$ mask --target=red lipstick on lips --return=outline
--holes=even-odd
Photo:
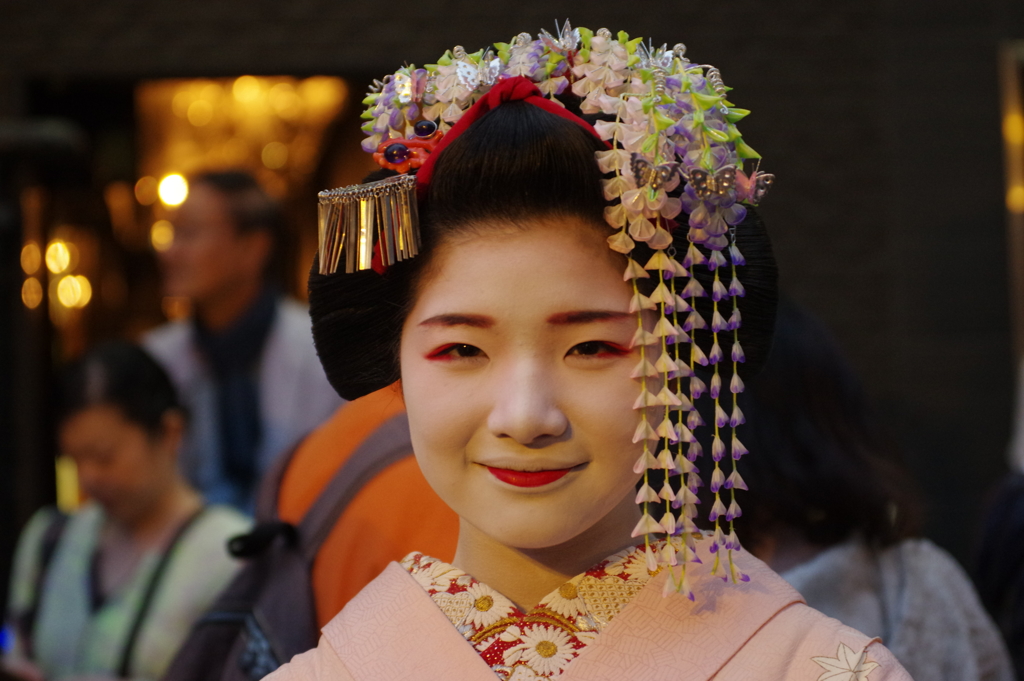
[[[506,483],[519,487],[539,487],[554,482],[567,474],[572,468],[536,471],[520,471],[487,466],[490,473],[498,479]]]

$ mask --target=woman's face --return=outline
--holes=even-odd
[[[175,480],[176,447],[180,436],[179,419],[167,417],[163,435],[153,436],[141,426],[127,419],[118,407],[98,403],[75,412],[62,422],[59,429],[59,442],[62,453],[71,457],[77,465],[79,482],[86,495],[100,504],[112,519],[128,526],[141,519]]]
[[[402,381],[416,457],[431,486],[464,521],[504,545],[527,550],[559,546],[603,521],[619,526],[623,520],[610,516],[638,513],[625,499],[632,496],[638,476],[631,469],[641,450],[631,440],[638,418],[632,408],[639,386],[629,377],[639,358],[628,348],[638,320],[628,309],[632,291],[622,277],[623,263],[609,250],[600,231],[576,218],[552,218],[533,221],[524,229],[482,225],[478,233],[440,246],[420,285],[415,303],[404,325],[401,344]]]

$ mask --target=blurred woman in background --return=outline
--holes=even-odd
[[[180,475],[176,461],[186,419],[167,375],[151,357],[134,345],[120,342],[101,345],[63,372],[58,417],[59,451],[76,461],[81,489],[89,500],[69,518],[47,508],[37,513],[22,532],[15,557],[7,617],[16,638],[3,663],[9,672],[28,679],[109,678],[158,679],[190,628],[235,573],[237,566],[224,549],[227,538],[247,530],[248,519],[228,507],[206,505]]]
[[[918,523],[916,504],[907,475],[888,452],[868,412],[862,388],[826,330],[793,302],[783,299],[779,306],[774,344],[766,366],[747,391],[745,441],[756,456],[744,457],[738,466],[750,489],[742,517],[735,522],[749,549],[800,591],[810,606],[884,642],[915,679],[956,681],[1013,679],[1013,672],[997,630],[984,611],[965,573],[950,555],[926,539],[914,538]]]

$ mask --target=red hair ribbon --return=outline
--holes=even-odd
[[[562,106],[546,98],[532,81],[522,75],[499,81],[482,97],[465,112],[431,152],[429,157],[420,168],[417,174],[418,192],[422,199],[431,180],[433,169],[437,156],[456,138],[480,118],[503,103],[511,101],[523,101],[574,123],[580,126],[599,140],[601,139],[594,127],[578,116],[568,111]]]

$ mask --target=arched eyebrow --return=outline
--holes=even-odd
[[[495,325],[495,321],[493,318],[483,315],[450,313],[437,315],[420,322],[419,326],[440,326],[444,327],[467,326],[475,328],[489,328]]]
[[[555,325],[575,325],[606,321],[614,321],[626,318],[634,319],[635,315],[631,313],[618,311],[604,310],[583,310],[581,311],[573,311],[554,314],[547,319],[547,323]]]

